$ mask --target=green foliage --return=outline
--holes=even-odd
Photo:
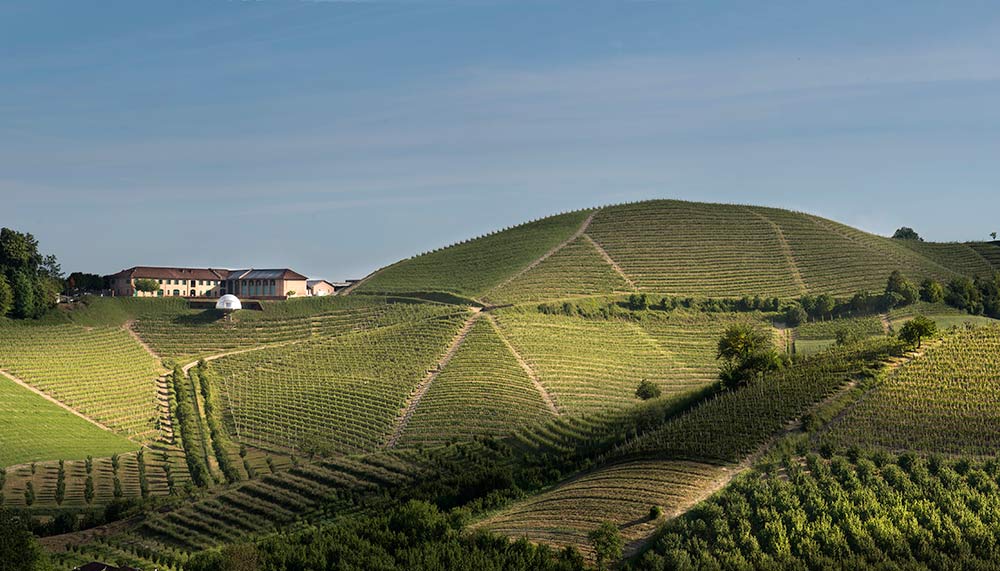
[[[808,319],[808,314],[799,303],[793,303],[788,305],[787,305],[783,313],[783,319],[786,326],[795,327],[803,323]]]
[[[51,569],[47,556],[32,534],[25,516],[4,507],[0,507],[0,570],[7,571],[41,571]]]
[[[248,547],[198,554],[185,564],[186,571],[216,571],[246,568],[236,566],[238,562],[254,561],[258,569],[326,569],[331,562],[336,562],[336,569],[350,569],[434,571],[448,569],[473,569],[485,571],[581,571],[585,568],[579,554],[572,551],[557,553],[545,546],[535,546],[523,540],[512,543],[506,538],[480,533],[465,536],[460,533],[453,518],[427,503],[413,501],[399,507],[384,515],[358,518],[258,541],[254,550]]]
[[[212,484],[212,478],[205,460],[205,451],[202,445],[202,437],[198,410],[190,381],[179,366],[175,366],[171,375],[172,387],[176,403],[172,412],[181,435],[181,440],[192,481],[195,485],[204,487]]]
[[[643,378],[635,392],[636,397],[642,400],[647,400],[660,397],[662,393],[662,391],[659,386]]]
[[[13,291],[5,275],[0,274],[0,318],[6,316],[11,310],[13,306]]]
[[[44,256],[39,252],[37,240],[30,233],[23,233],[3,227],[0,231],[0,275],[4,276],[10,288],[11,298],[5,312],[0,312],[0,317],[9,312],[11,317],[23,319],[30,318],[39,318],[55,305],[57,295],[61,290],[61,270],[54,256]]]
[[[900,339],[911,345],[916,345],[919,349],[923,339],[931,337],[936,333],[937,329],[936,323],[927,317],[922,316],[918,316],[908,321],[900,329],[899,335]]]
[[[918,241],[922,242],[923,240],[916,231],[909,227],[904,227],[899,228],[895,231],[892,237],[893,239],[904,240],[911,240]]]
[[[932,303],[938,303],[944,299],[944,287],[938,282],[927,277],[921,284],[920,289],[920,299],[925,302]]]
[[[725,387],[733,389],[746,384],[768,372],[780,369],[783,363],[774,347],[773,339],[768,331],[751,322],[734,323],[728,327],[719,341],[717,359],[723,359],[719,377]]]
[[[155,292],[160,290],[160,285],[157,280],[145,278],[134,279],[134,286],[137,292]]]
[[[984,462],[929,460],[909,455],[898,456],[853,454],[851,458],[835,456],[828,460],[808,454],[802,467],[797,457],[782,461],[786,477],[778,478],[758,469],[736,480],[731,486],[678,519],[668,522],[655,540],[650,551],[627,566],[636,571],[701,568],[818,569],[988,569],[1000,566],[1000,540],[995,531],[1000,523],[1000,490],[997,485],[998,465],[995,461]]]
[[[206,361],[202,360],[191,371],[192,382],[200,387],[205,415],[205,419],[209,429],[213,451],[219,466],[227,482],[233,483],[242,479],[238,469],[232,459],[230,452],[235,446],[222,422],[222,413],[219,400],[214,388],[216,377]]]
[[[916,302],[919,298],[919,291],[913,283],[906,279],[900,271],[896,270],[890,274],[886,285],[885,294],[895,300],[889,305],[890,309],[894,307],[910,305]]]
[[[609,564],[621,558],[624,545],[619,529],[613,522],[604,522],[598,528],[591,532],[588,536],[595,554],[596,562],[599,569],[606,569]]]

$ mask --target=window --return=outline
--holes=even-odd
[[[158,297],[162,297],[164,294],[163,290],[162,289],[157,291],[157,295]]]
[[[174,296],[178,296],[180,295],[180,291],[176,289],[174,289],[172,295]]]

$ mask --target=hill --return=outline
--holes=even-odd
[[[352,290],[357,293],[387,293],[441,291],[502,303],[635,291],[684,296],[718,297],[750,295],[794,297],[809,293],[848,296],[858,291],[881,291],[887,275],[897,269],[916,282],[928,277],[944,282],[958,276],[989,275],[1000,268],[1000,246],[991,243],[943,244],[912,242],[876,236],[814,215],[765,207],[659,200],[607,207],[550,217],[410,258],[379,270]]]

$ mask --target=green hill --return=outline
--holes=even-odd
[[[636,291],[685,296],[718,297],[753,295],[786,297],[825,293],[846,297],[860,290],[881,291],[887,275],[897,269],[915,281],[928,277],[945,282],[957,276],[987,275],[1000,268],[1000,246],[991,243],[941,244],[895,240],[874,235],[813,215],[766,207],[655,200],[554,216],[404,260],[376,272],[353,290],[358,293],[383,293],[443,291],[503,303]]]

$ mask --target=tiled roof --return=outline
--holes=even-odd
[[[111,276],[113,278],[124,278],[137,279],[142,278],[165,279],[222,280],[228,274],[228,270],[221,269],[199,268],[186,268],[152,267],[138,266],[132,268],[126,269]]]

